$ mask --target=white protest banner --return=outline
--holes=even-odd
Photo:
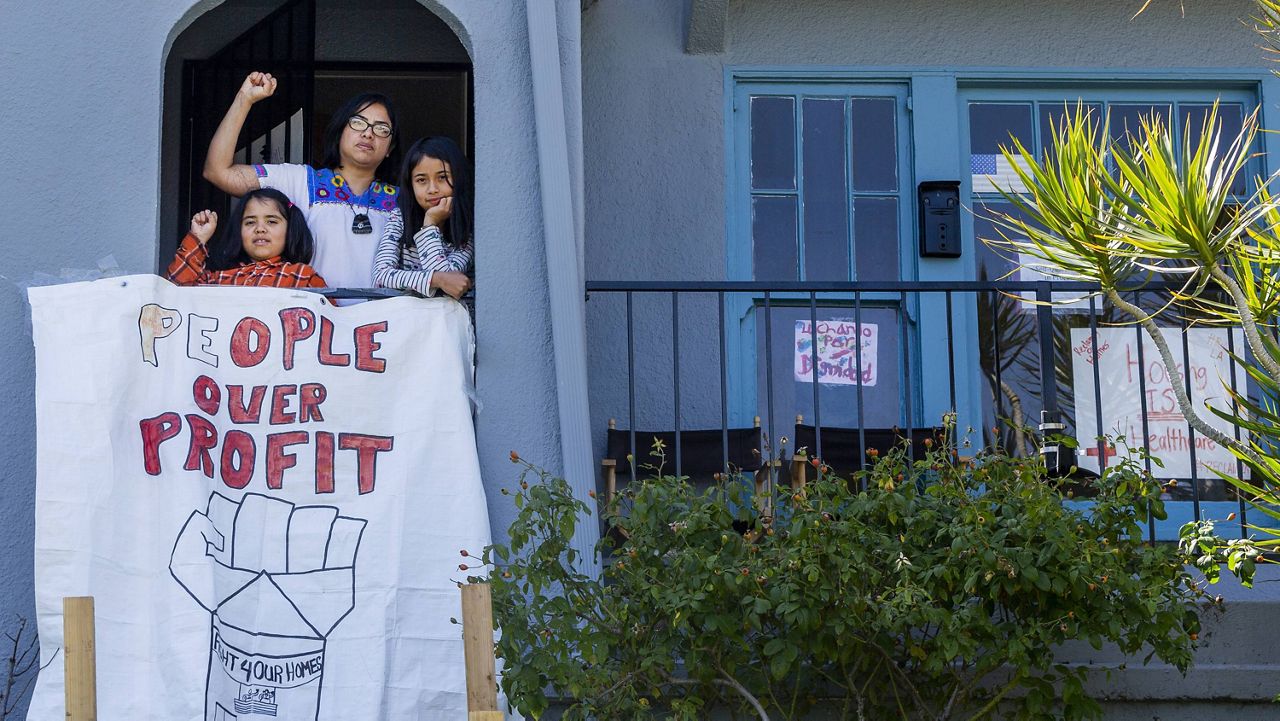
[[[459,615],[460,548],[477,554],[491,540],[471,418],[472,334],[466,309],[450,299],[394,298],[339,308],[312,293],[274,288],[179,288],[150,275],[30,289],[37,374],[36,594],[42,658],[48,664],[62,643],[61,598],[94,595],[97,614],[97,695],[100,718],[139,721],[454,719],[467,713],[461,630],[449,620]],[[39,676],[29,716],[33,721],[64,719],[63,663],[56,659]]]
[[[1231,407],[1224,384],[1231,384],[1232,370],[1226,329],[1187,329],[1187,355],[1183,355],[1181,329],[1162,328],[1163,335],[1178,364],[1170,374],[1150,338],[1132,327],[1097,329],[1097,374],[1100,383],[1095,387],[1093,339],[1089,328],[1071,328],[1071,353],[1076,415],[1076,433],[1080,446],[1079,467],[1098,472],[1098,411],[1095,388],[1101,399],[1102,435],[1123,436],[1130,447],[1145,447],[1165,465],[1153,471],[1167,478],[1191,478],[1191,431],[1177,404],[1171,383],[1185,384],[1189,372],[1190,397],[1195,408],[1204,408],[1205,403],[1223,410]],[[1235,475],[1237,459],[1226,449],[1201,433],[1193,434],[1197,479],[1217,479],[1214,470]],[[1234,433],[1231,423],[1205,411],[1202,415],[1208,423],[1230,437]],[[1236,327],[1231,342],[1238,355],[1245,349],[1242,332]],[[1246,377],[1244,369],[1237,365],[1234,375],[1237,388],[1243,389]],[[1101,452],[1109,456],[1119,452],[1114,448],[1104,448]],[[1144,440],[1144,408],[1146,427]]]
[[[878,325],[863,323],[859,326],[851,320],[818,320],[816,332],[818,376],[819,383],[846,385],[858,385],[860,375],[862,386],[876,386],[877,377]],[[813,383],[813,342],[815,337],[809,320],[798,320],[795,324],[794,376],[797,382]],[[861,360],[861,371],[856,367]]]

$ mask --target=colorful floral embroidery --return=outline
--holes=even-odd
[[[310,169],[308,178],[312,197],[311,204],[326,203],[342,203],[390,212],[395,211],[398,192],[396,186],[375,182],[361,195],[353,195],[347,187],[345,179],[330,169]],[[265,175],[265,170],[261,170],[259,175]]]

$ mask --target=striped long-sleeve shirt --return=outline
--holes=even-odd
[[[473,260],[474,248],[470,240],[460,248],[450,249],[444,242],[440,229],[433,225],[424,226],[415,235],[411,246],[401,249],[399,239],[404,232],[402,217],[396,212],[387,222],[375,256],[373,277],[376,286],[395,289],[412,291],[428,297],[435,295],[435,289],[431,287],[431,276],[438,271],[467,272]]]
[[[219,271],[206,270],[207,250],[192,234],[187,234],[181,242],[174,259],[168,268],[167,279],[179,285],[226,285],[280,287],[326,287],[325,280],[309,265],[304,263],[286,262],[277,257]]]

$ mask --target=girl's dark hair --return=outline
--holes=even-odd
[[[390,152],[375,171],[375,179],[384,183],[390,183],[399,164],[400,146],[400,128],[397,108],[388,96],[378,93],[361,93],[349,99],[333,113],[323,135],[323,150],[321,168],[336,169],[342,164],[339,147],[341,136],[347,125],[349,119],[375,104],[381,104],[386,110],[392,129],[390,140]]]
[[[206,263],[207,270],[214,271],[226,270],[254,262],[244,250],[241,232],[245,209],[250,200],[257,199],[273,202],[287,223],[285,247],[281,257],[286,262],[311,263],[314,247],[313,238],[302,212],[279,189],[261,188],[246,193],[235,207],[222,232],[210,241]]]
[[[453,190],[452,210],[445,227],[441,229],[444,241],[455,248],[459,248],[472,239],[474,226],[474,184],[470,164],[457,143],[449,137],[433,136],[420,139],[406,152],[399,179],[398,205],[404,222],[404,232],[400,239],[401,246],[406,248],[412,245],[414,235],[423,227],[425,212],[416,200],[412,179],[413,170],[423,158],[434,158],[448,164]]]

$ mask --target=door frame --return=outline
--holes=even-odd
[[[726,275],[731,280],[752,280],[751,208],[749,124],[749,99],[754,94],[807,98],[889,97],[895,99],[898,170],[898,263],[900,280],[915,280],[917,274],[915,247],[916,210],[911,115],[911,86],[908,78],[815,77],[803,74],[762,77],[752,71],[741,75],[730,69],[726,73],[725,114],[726,180]],[[725,294],[727,368],[731,425],[746,426],[758,415],[772,436],[789,435],[789,419],[771,418],[759,404],[756,309],[763,307],[763,295]],[[919,358],[921,327],[916,296],[901,304],[896,294],[862,293],[862,307],[901,307],[905,315],[898,329],[905,329],[907,352],[901,356]],[[919,366],[908,361],[909,373],[899,368],[911,398],[922,399]],[[781,305],[809,304],[809,293],[771,293],[771,300]],[[919,424],[925,404],[916,402],[908,415],[905,401],[898,412],[903,423]],[[797,173],[797,195],[802,192],[803,157],[798,124],[794,138]],[[856,250],[852,243],[854,228],[850,202],[849,232],[851,260]],[[797,217],[797,233],[803,238],[803,212]],[[804,257],[802,246],[796,255],[803,273]],[[803,108],[798,101],[795,115],[802,124]],[[852,293],[840,300],[852,310]],[[848,127],[846,140],[854,130]]]

